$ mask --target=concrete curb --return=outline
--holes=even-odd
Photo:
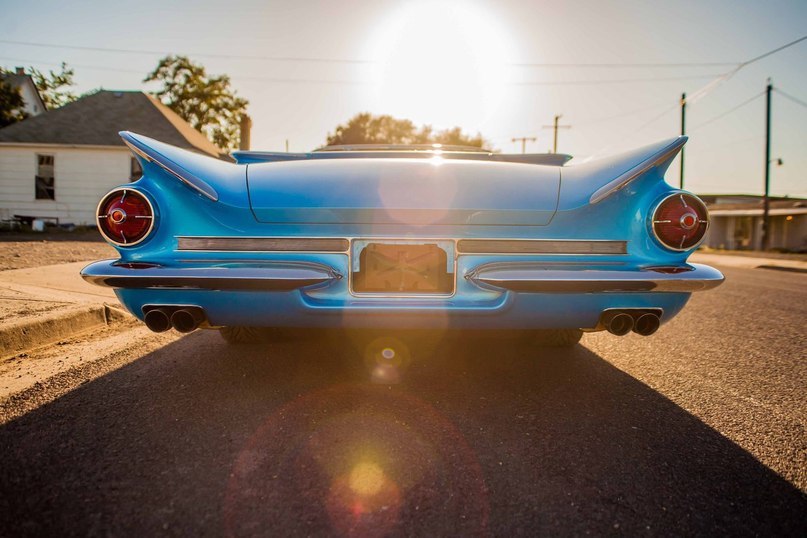
[[[107,304],[96,304],[48,314],[35,320],[23,320],[15,323],[5,324],[0,331],[0,359],[16,355],[32,348],[54,343],[79,333],[95,328],[109,325],[114,322],[132,319],[130,315],[121,309]]]

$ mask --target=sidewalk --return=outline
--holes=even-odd
[[[697,252],[689,257],[689,262],[711,264],[720,266],[746,268],[753,268],[774,269],[807,273],[807,261],[788,259],[773,257],[763,257],[762,252],[759,257],[740,255],[724,254]]]
[[[88,262],[77,262],[20,269],[0,271],[0,359],[18,354],[32,348],[57,342],[74,334],[107,325],[111,322],[129,317],[119,304],[113,290],[88,284],[80,277],[79,272]]]

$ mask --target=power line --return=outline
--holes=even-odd
[[[659,114],[646,122],[637,128],[632,130],[632,135],[635,135],[679,107],[679,103],[675,103],[675,104],[667,108]],[[589,158],[595,158],[602,154],[611,148],[614,144],[613,142],[609,142],[592,153]]]
[[[514,67],[537,68],[673,68],[696,67],[707,67],[736,66],[739,62],[693,62],[689,63],[510,63],[506,64]]]
[[[625,83],[650,82],[659,82],[670,81],[689,80],[715,77],[717,74],[704,74],[702,75],[697,75],[673,77],[652,77],[625,79],[599,79],[577,80],[547,81],[522,82],[512,83],[513,86],[555,86],[578,85],[622,84]]]
[[[801,42],[807,40],[807,35],[806,35],[793,41],[769,51],[751,59],[741,63],[735,71],[737,71],[742,68],[750,64],[783,50]]]
[[[659,120],[665,116],[670,112],[676,109],[680,106],[677,101],[675,104],[667,108],[662,112],[660,114],[649,120],[637,128],[633,130],[633,135],[643,130],[652,124]]]
[[[711,81],[703,87],[692,94],[687,99],[688,104],[692,104],[712,91],[718,86],[733,76],[741,69],[751,64],[797,44],[807,39],[806,35],[738,64],[734,69],[723,74]],[[673,110],[679,107],[680,103],[676,103],[642,125],[638,128],[633,130],[633,134],[638,133],[657,121]],[[607,145],[594,153],[598,154],[604,149],[611,146]],[[708,122],[716,121],[716,117]],[[704,123],[697,127],[704,127]],[[748,103],[741,103],[741,106]]]
[[[246,75],[242,76],[237,74],[235,75],[227,75],[238,80],[247,80],[263,82],[283,83],[320,84],[366,85],[373,84],[369,82],[342,80],[312,79],[303,79],[268,77],[257,77]],[[81,64],[67,64],[71,67],[90,70],[109,71],[136,74],[142,77],[151,69],[142,70],[124,69],[110,67]],[[7,57],[0,56],[0,59],[12,62],[53,66],[59,67],[62,63],[46,62],[35,60]]]
[[[684,77],[666,77],[635,79],[598,79],[555,81],[540,81],[524,83],[507,83],[513,86],[563,86],[586,85],[615,84],[641,82],[652,82],[676,80],[687,80],[695,78],[707,78],[715,75],[697,75]],[[281,83],[335,84],[352,85],[373,85],[373,82],[332,79],[306,79],[271,77],[263,77],[247,75],[229,74],[230,78],[241,80],[248,80],[264,82]],[[83,69],[137,74],[143,77],[150,69],[141,71],[135,70],[84,64],[68,64],[72,67]],[[0,56],[1,59],[13,62],[54,66],[59,67],[61,63]]]
[[[69,64],[68,67],[92,70],[112,71],[117,72],[138,74],[142,76],[145,72],[131,69],[124,69],[108,67],[97,66],[77,64]],[[18,63],[35,64],[60,67],[63,64],[56,62],[50,62],[12,57],[0,56],[0,60],[5,60],[11,62]]]
[[[797,39],[766,52],[762,54],[740,63],[733,69],[720,75],[716,78],[708,83],[703,87],[692,93],[689,98],[689,102],[693,103],[709,94],[720,85],[731,78],[738,72],[745,67],[760,60],[797,44],[803,41],[807,40],[807,34]]]
[[[641,62],[633,63],[543,63],[515,62],[506,64],[514,67],[537,68],[672,68],[699,67],[713,67],[738,65],[738,62],[692,62],[670,63],[645,63]],[[211,58],[255,60],[285,62],[333,63],[356,64],[375,64],[379,62],[370,60],[288,56],[265,56],[194,52],[184,52],[185,55]],[[45,48],[53,48],[100,52],[110,52],[126,54],[173,54],[165,50],[117,48],[86,46],[11,40],[1,39],[0,43]]]
[[[775,91],[784,97],[790,100],[795,103],[807,108],[807,102],[801,100],[775,87],[774,90]]]
[[[585,127],[593,124],[620,119],[624,117],[632,116],[638,113],[656,109],[669,104],[666,100],[665,102],[661,102],[648,106],[611,116],[599,118],[585,122],[576,124],[579,127]]]
[[[760,97],[766,93],[763,91],[756,94],[737,105],[726,111],[708,120],[697,125],[689,131],[695,131],[703,127],[721,119],[726,116],[745,106]]]
[[[307,57],[260,56],[246,55],[235,55],[215,53],[184,52],[183,55],[213,58],[226,59],[258,60],[265,61],[288,62],[323,63],[360,64],[373,64],[377,62],[366,60]],[[6,40],[0,40],[0,43],[22,45],[35,47],[67,49],[100,52],[111,52],[125,54],[140,54],[157,55],[176,54],[178,53],[161,50],[127,49],[81,46]]]

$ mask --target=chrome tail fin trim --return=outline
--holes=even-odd
[[[195,190],[212,201],[218,201],[219,196],[216,190],[209,184],[176,162],[170,159],[145,143],[137,134],[122,130],[119,134],[124,142],[133,153],[148,162],[152,162],[191,188]]]

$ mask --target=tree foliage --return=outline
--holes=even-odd
[[[78,98],[70,89],[74,84],[73,80],[74,70],[68,67],[66,63],[62,62],[60,72],[49,71],[47,75],[32,67],[27,69],[47,109],[54,109],[76,100]],[[26,118],[27,114],[24,110],[25,103],[19,89],[8,82],[0,79],[0,128],[22,120]],[[0,69],[0,75],[14,73]]]
[[[24,101],[19,89],[0,78],[0,128],[17,122],[28,117],[23,109]],[[0,69],[0,76],[5,73]]]
[[[191,61],[187,56],[168,56],[161,59],[156,69],[145,78],[143,82],[158,82],[162,84],[162,88],[154,93],[162,102],[218,146],[225,149],[237,149],[240,138],[239,123],[242,115],[246,112],[247,100],[236,96],[235,91],[230,88],[230,78],[226,75],[208,75],[204,67]]]
[[[69,89],[74,85],[73,79],[74,73],[74,69],[68,67],[66,63],[62,61],[61,66],[61,71],[58,73],[51,70],[46,74],[30,66],[29,71],[44,103],[48,110],[58,108],[76,100],[79,97]]]
[[[334,133],[327,136],[327,145],[380,144],[427,144],[438,143],[448,145],[458,145],[478,147],[487,147],[487,142],[480,134],[470,135],[463,133],[460,127],[456,127],[435,132],[429,124],[418,128],[411,120],[397,119],[389,115],[374,115],[365,112],[355,115],[345,124],[337,126]]]

